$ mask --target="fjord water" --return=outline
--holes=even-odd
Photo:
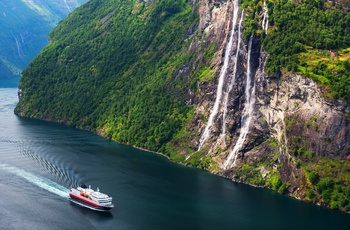
[[[17,88],[0,88],[0,226],[5,229],[348,229],[350,222],[350,215],[322,208],[265,190],[238,184],[197,169],[189,168],[172,163],[162,156],[115,143],[90,133],[51,123],[15,116],[13,110],[17,102]],[[115,207],[110,213],[97,212],[69,203],[67,189],[82,182],[91,184],[93,188],[99,186],[101,191],[113,196]]]

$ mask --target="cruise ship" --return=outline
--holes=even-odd
[[[70,199],[72,202],[91,209],[99,211],[110,211],[114,206],[112,203],[112,198],[105,194],[100,192],[98,187],[96,191],[95,191],[90,187],[92,186],[87,187],[86,185],[82,185],[76,188],[71,188],[69,193]]]

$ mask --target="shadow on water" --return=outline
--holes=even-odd
[[[70,202],[70,206],[75,209],[79,211],[82,215],[92,218],[102,220],[110,220],[114,218],[112,212],[117,210],[107,211],[109,212],[102,211],[98,211],[89,209],[85,207],[83,207],[77,204]]]

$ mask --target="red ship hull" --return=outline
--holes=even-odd
[[[78,204],[84,204],[90,208],[95,209],[93,210],[105,211],[109,211],[113,208],[112,207],[108,207],[99,205],[94,202],[93,202],[89,200],[84,197],[75,195],[71,193],[69,194],[72,200],[73,201],[78,201]],[[75,203],[77,202],[73,202]]]

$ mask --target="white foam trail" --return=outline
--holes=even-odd
[[[265,31],[266,35],[267,34],[268,26],[268,9],[266,5],[266,3],[264,0],[263,10],[263,14],[262,27]]]
[[[244,9],[241,14],[238,31],[238,39],[235,57],[234,62],[234,67],[232,77],[230,82],[229,87],[226,94],[225,95],[223,103],[223,109],[224,107],[223,116],[222,131],[222,135],[225,135],[226,131],[226,126],[227,108],[227,104],[229,95],[234,85],[237,71],[238,64],[237,66],[238,57],[240,50],[242,38],[241,33],[241,28],[244,16]]]
[[[15,175],[20,177],[28,181],[33,184],[37,185],[37,186],[57,195],[65,198],[69,198],[68,194],[69,190],[63,186],[60,185],[46,178],[41,177],[28,172],[19,168],[5,164],[0,163],[0,169],[4,170]]]
[[[232,27],[230,37],[226,47],[225,54],[224,63],[221,69],[218,85],[217,90],[216,99],[211,113],[207,124],[204,131],[200,137],[198,151],[203,147],[203,145],[210,135],[212,126],[214,122],[214,118],[215,118],[218,112],[221,99],[223,91],[223,88],[227,70],[229,65],[230,53],[232,49],[233,41],[233,37],[235,30],[237,19],[239,9],[238,0],[235,0],[234,5],[234,9],[232,23]]]
[[[242,147],[248,133],[253,111],[255,100],[255,82],[254,82],[252,87],[250,87],[251,83],[251,64],[250,66],[251,51],[253,36],[251,36],[249,42],[248,48],[247,69],[247,77],[245,89],[245,102],[243,112],[241,119],[241,128],[239,137],[234,148],[229,155],[224,165],[225,170],[229,164],[231,164],[233,158],[234,158],[233,165],[235,165],[238,153],[238,152]]]

